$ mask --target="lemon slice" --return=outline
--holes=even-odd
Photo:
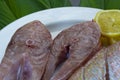
[[[107,41],[111,43],[109,44],[114,43],[117,41],[120,41],[120,38],[117,37],[120,37],[120,10],[102,10],[100,11],[96,14],[96,15],[94,19],[96,22],[100,27],[100,28],[102,35],[110,39]]]
[[[119,35],[120,35],[120,10],[103,10],[101,11],[100,11],[96,14],[95,19],[95,20],[98,24],[100,27],[101,31],[103,35],[112,37],[113,35],[113,37]]]
[[[109,39],[109,43],[110,42],[109,44],[114,44],[115,43],[119,41],[120,41],[120,36],[116,36],[118,37],[113,37]]]

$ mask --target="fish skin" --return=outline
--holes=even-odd
[[[120,42],[118,43],[112,45],[114,46],[111,46],[108,48],[107,55],[108,69],[109,76],[109,80],[120,80]]]
[[[106,71],[105,66],[105,57],[104,52],[105,54],[104,50],[106,49],[103,49],[101,50],[91,59],[87,62],[88,63],[84,65],[86,66],[83,66],[74,72],[74,74],[67,80],[105,80]]]
[[[101,49],[99,52],[97,52],[95,56],[86,63],[88,64],[84,64],[86,65],[76,70],[73,74],[68,80],[120,80],[120,42],[117,43],[112,45],[106,48]],[[80,76],[82,76],[83,74],[84,78]],[[84,73],[83,71],[84,69]]]
[[[101,35],[99,27],[95,22],[91,21],[88,21],[74,25],[69,28],[64,30],[58,34],[56,38],[54,39],[51,51],[50,57],[48,63],[48,70],[46,71],[49,71],[45,73],[47,78],[49,78],[45,80],[67,80],[77,68],[83,64],[88,58],[89,57],[90,57],[95,54],[94,51],[98,50],[98,46],[100,37]],[[56,69],[62,62],[64,62],[58,70],[56,71]],[[69,52],[69,56],[68,54]],[[55,74],[55,70],[56,72]]]
[[[2,80],[4,76],[5,76],[11,71],[12,67],[16,62],[16,61],[20,62],[19,61],[21,58],[23,54],[27,54],[29,57],[29,65],[27,66],[31,65],[32,72],[31,76],[31,80],[40,80],[42,77],[45,70],[48,59],[48,57],[50,53],[50,48],[52,41],[51,35],[50,33],[44,25],[39,21],[35,20],[36,21],[33,21],[23,26],[17,30],[11,39],[10,43],[9,43],[7,48],[3,59],[1,64],[0,71],[0,80]]]
[[[29,58],[30,57],[25,55],[27,54],[24,54],[19,61],[16,61],[12,66],[9,72],[7,72],[9,73],[5,75],[3,80],[32,80],[31,75],[32,77],[32,69],[31,65],[29,61],[30,61]]]

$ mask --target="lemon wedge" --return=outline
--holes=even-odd
[[[94,19],[99,26],[102,34],[104,37],[104,38],[103,40],[102,38],[104,45],[106,41],[108,45],[109,44],[112,44],[118,41],[120,41],[120,10],[103,10],[99,11],[96,15]]]

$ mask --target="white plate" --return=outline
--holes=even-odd
[[[0,62],[3,57],[5,52],[5,50],[12,36],[16,30],[25,24],[34,20],[39,20],[44,24],[45,24],[50,31],[53,37],[53,38],[62,30],[69,27],[74,24],[85,21],[88,21],[93,19],[96,13],[97,12],[101,9],[90,8],[80,7],[65,7],[61,8],[57,8],[45,10],[37,12],[34,13],[21,18],[17,20],[10,24],[0,31]]]

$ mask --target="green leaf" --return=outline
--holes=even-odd
[[[34,12],[50,8],[60,7],[67,6],[71,6],[71,4],[69,0],[0,0],[0,29],[1,29],[8,24],[13,21],[21,17]]]
[[[69,0],[49,0],[50,4],[51,4],[51,8],[59,7],[70,6],[71,6],[71,4]]]
[[[80,6],[89,7],[97,8],[104,9],[120,9],[120,0],[80,0]]]
[[[8,24],[16,19],[16,18],[11,11],[7,5],[4,0],[0,0],[0,29],[1,29]]]
[[[28,14],[36,11],[42,10],[45,8],[41,8],[38,2],[36,1],[38,0],[5,0],[11,11],[12,11],[13,15],[15,15],[16,18],[19,18]]]
[[[99,8],[104,9],[104,0],[80,0],[80,6],[87,7]]]
[[[44,6],[44,8],[53,8],[58,7],[71,6],[71,4],[69,0],[37,0],[40,2],[41,6]]]
[[[19,18],[30,13],[45,9],[52,8],[53,7],[57,7],[70,5],[70,4],[69,0],[5,0],[11,11],[12,11],[16,18]]]
[[[105,9],[120,9],[120,0],[105,0]]]
[[[49,0],[36,0],[39,2],[40,6],[46,9],[51,8]]]

